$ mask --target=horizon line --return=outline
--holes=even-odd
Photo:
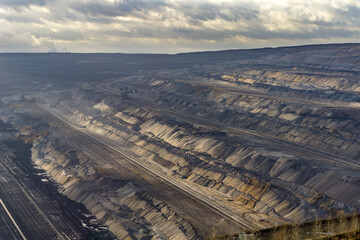
[[[346,43],[316,43],[312,44],[290,45],[276,46],[270,47],[248,48],[232,48],[226,49],[210,50],[190,51],[186,52],[168,53],[145,52],[144,53],[128,52],[89,52],[55,51],[33,52],[20,51],[18,52],[0,52],[0,54],[113,54],[136,55],[167,55],[172,56],[184,54],[205,53],[227,52],[230,51],[238,51],[261,50],[270,49],[293,48],[310,47],[321,46],[344,45],[360,45],[360,42],[352,42]]]

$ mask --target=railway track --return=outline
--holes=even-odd
[[[12,171],[10,166],[9,166],[4,162],[0,162],[0,163],[3,167],[5,169],[13,176],[14,181],[28,201],[30,202],[35,209],[41,216],[51,229],[54,234],[61,240],[67,240],[69,239],[64,233],[59,231],[52,221],[49,218],[36,201],[36,200],[31,192],[27,190],[26,186],[23,183],[17,179],[17,174]],[[12,221],[20,234],[24,240],[26,239],[26,238],[19,228],[14,220],[12,218]]]
[[[6,213],[8,217],[11,221],[13,225],[17,231],[17,232],[23,240],[27,240],[27,239],[16,222],[13,217],[9,211],[1,198],[0,199],[0,204],[2,208]],[[16,236],[12,236],[15,238],[16,238]]]

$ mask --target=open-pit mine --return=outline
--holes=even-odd
[[[0,239],[205,239],[212,236],[254,231],[286,224],[301,223],[360,211],[360,44],[335,44],[292,47],[177,54],[0,54]]]

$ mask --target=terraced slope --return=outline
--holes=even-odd
[[[360,150],[359,127],[360,105],[359,80],[360,46],[355,44],[216,52],[158,56],[146,56],[146,63],[151,65],[151,57],[160,64],[157,68],[141,67],[141,56],[131,67],[137,71],[124,70],[121,75],[88,82],[79,81],[76,86],[58,88],[54,86],[41,91],[27,93],[25,99],[3,98],[3,103],[12,108],[3,110],[4,114],[13,116],[7,120],[19,127],[31,126],[31,134],[50,128],[50,134],[33,139],[33,162],[44,169],[61,185],[61,191],[73,199],[83,203],[120,238],[157,238],[188,239],[207,237],[213,225],[219,233],[234,232],[249,229],[265,228],[280,224],[306,221],[360,210]],[[127,55],[111,56],[114,61],[108,69],[122,68]]]

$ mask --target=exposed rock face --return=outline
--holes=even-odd
[[[102,102],[101,105],[106,105],[105,110],[98,112],[102,116],[94,119],[94,113],[89,117],[82,113],[79,118],[75,111],[68,108],[66,111],[74,111],[69,115],[76,121],[93,131],[107,136],[126,146],[147,159],[164,167],[174,176],[222,193],[227,198],[233,200],[238,204],[245,205],[254,210],[273,216],[292,220],[303,219],[311,219],[315,217],[324,217],[335,209],[351,210],[343,203],[351,203],[357,207],[358,195],[345,195],[338,192],[338,186],[346,185],[347,190],[358,188],[358,181],[355,177],[350,184],[342,172],[337,172],[326,166],[322,166],[303,157],[295,156],[255,140],[248,142],[246,138],[238,136],[230,137],[224,133],[209,132],[205,129],[184,124],[173,119],[163,119],[144,109],[135,109],[131,106],[118,112]],[[327,185],[330,181],[333,188]],[[115,99],[103,100],[111,102]],[[320,194],[317,188],[322,191]]]
[[[34,163],[45,170],[60,184],[63,193],[75,201],[82,202],[101,222],[110,227],[109,229],[120,239],[130,238],[139,239],[143,237],[150,238],[164,238],[188,239],[196,238],[196,233],[191,224],[179,217],[167,204],[148,193],[141,190],[130,179],[122,179],[115,170],[93,164],[91,159],[77,150],[71,150],[72,147],[61,141],[48,137],[44,137],[34,142],[32,150]]]
[[[37,95],[59,114],[86,132],[101,135],[147,165],[182,184],[204,191],[220,200],[223,205],[230,209],[236,209],[242,213],[241,217],[259,228],[263,228],[286,222],[302,221],[334,215],[341,211],[360,211],[360,153],[359,124],[360,108],[359,79],[360,47],[356,45],[340,45],[331,47],[321,46],[259,50],[219,53],[200,53],[192,55],[191,62],[209,56],[206,61],[202,60],[195,66],[171,67],[100,82],[88,83],[59,92],[44,92]],[[143,180],[136,179],[122,170],[99,164],[95,150],[78,147],[75,140],[68,140],[58,126],[53,126],[50,135],[34,140],[33,159],[36,164],[46,170],[60,185],[63,193],[75,200],[83,203],[121,239],[146,237],[155,238],[190,239],[204,236],[199,233],[191,219],[186,218],[176,207],[141,185]],[[176,55],[176,61],[190,59],[189,55]],[[17,112],[23,114],[21,108],[17,108]]]

